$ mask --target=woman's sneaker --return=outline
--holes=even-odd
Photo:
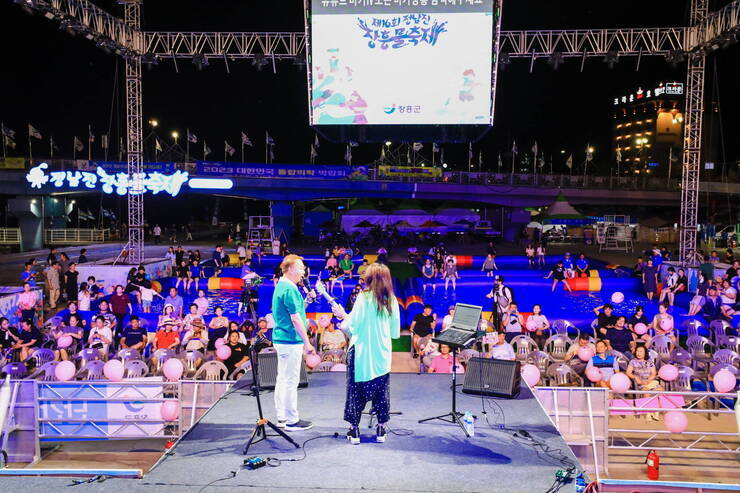
[[[376,442],[380,443],[384,443],[386,440],[387,431],[384,425],[377,425],[376,428]]]
[[[360,436],[359,427],[353,426],[348,430],[347,434],[347,438],[350,442],[351,444],[355,445],[360,444]]]
[[[310,421],[304,420],[300,420],[294,423],[286,423],[285,430],[289,432],[298,431],[302,431],[307,430],[313,427],[313,425]]]

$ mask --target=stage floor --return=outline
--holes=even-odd
[[[306,458],[298,462],[284,462],[278,467],[265,467],[254,471],[242,470],[237,477],[218,482],[218,491],[241,485],[255,488],[259,491],[386,491],[485,492],[496,491],[519,492],[546,491],[553,482],[557,470],[563,466],[532,446],[527,440],[513,437],[513,433],[497,429],[500,423],[513,430],[524,429],[551,449],[558,450],[577,466],[577,461],[525,385],[518,400],[496,399],[504,415],[486,398],[487,417],[495,429],[490,428],[482,414],[480,397],[458,394],[458,410],[469,410],[478,416],[474,437],[468,440],[457,426],[441,422],[418,424],[419,419],[448,412],[450,405],[450,375],[423,375],[393,374],[391,378],[391,408],[404,414],[392,417],[390,428],[398,433],[414,432],[404,436],[390,434],[385,444],[374,443],[374,431],[363,421],[363,442],[357,446],[350,445],[344,437],[346,425],[342,419],[345,373],[319,373],[311,375],[310,386],[299,391],[299,407],[303,418],[314,420],[314,429],[290,435],[300,443],[313,439],[305,445]],[[242,462],[241,450],[249,435],[256,415],[256,399],[238,390],[220,400],[156,468],[148,474],[139,484],[200,487],[210,482],[230,475],[230,471],[238,469]],[[253,446],[249,454],[263,457],[300,458],[304,456],[278,436]],[[263,403],[268,418],[274,418],[273,393],[264,392]]]

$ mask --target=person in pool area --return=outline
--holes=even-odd
[[[644,290],[649,301],[652,301],[656,291],[657,291],[658,279],[658,268],[654,264],[652,259],[648,259],[647,263],[642,270],[642,279]]]
[[[494,270],[498,270],[497,266],[495,262],[495,254],[489,253],[484,260],[483,265],[481,271],[485,273],[486,277],[494,277]]]
[[[537,245],[536,252],[536,265],[539,267],[544,268],[545,266],[545,259],[546,251],[545,246],[541,243]]]
[[[566,270],[563,260],[559,260],[547,276],[545,276],[545,279],[549,279],[552,277],[553,281],[552,283],[551,290],[553,293],[559,281],[560,283],[561,281],[567,291],[572,292],[572,290],[566,280]]]
[[[432,291],[432,296],[436,291],[436,284],[435,280],[436,274],[436,270],[433,263],[431,258],[427,257],[424,263],[421,268],[422,278],[422,296],[426,295],[427,286],[431,285]]]
[[[535,267],[535,250],[531,244],[527,244],[526,248],[525,249],[525,255],[527,259],[528,265],[531,268]]]
[[[566,279],[570,279],[575,277],[576,275],[573,261],[569,252],[566,252],[562,260],[565,271],[565,275]]]
[[[581,253],[580,252],[579,257],[576,261],[575,267],[576,275],[579,277],[589,277],[589,264],[585,254]]]

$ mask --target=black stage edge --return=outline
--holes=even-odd
[[[131,486],[157,486],[158,491],[186,488],[192,491],[223,478],[205,491],[229,491],[233,488],[264,492],[314,491],[411,492],[545,492],[552,485],[557,471],[566,467],[531,443],[530,439],[514,436],[514,431],[522,430],[580,468],[579,464],[526,385],[515,400],[485,398],[487,415],[482,414],[482,398],[458,393],[458,410],[476,414],[475,436],[468,439],[457,425],[436,421],[419,425],[419,419],[448,411],[450,404],[450,375],[430,374],[392,374],[391,379],[391,408],[404,414],[391,418],[390,429],[404,436],[389,433],[386,443],[374,443],[374,431],[368,430],[366,420],[361,424],[362,444],[352,446],[344,436],[348,426],[342,419],[346,374],[329,372],[311,374],[309,387],[299,390],[299,408],[303,418],[314,421],[314,429],[291,435],[301,444],[312,438],[305,446],[306,458],[297,462],[283,462],[277,467],[268,466],[255,470],[242,469],[242,447],[252,432],[257,413],[255,398],[246,394],[247,385],[228,394],[216,404],[156,468]],[[296,450],[280,437],[270,437],[251,448],[249,455],[285,459],[303,457],[303,450]],[[264,391],[262,398],[266,417],[274,418],[273,393]],[[560,491],[574,491],[573,482]]]

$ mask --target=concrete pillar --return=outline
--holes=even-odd
[[[8,204],[8,211],[17,218],[21,232],[21,251],[25,251],[39,249],[43,248],[43,224],[42,219],[43,215],[41,198],[27,197],[17,198],[9,199]]]
[[[275,201],[271,203],[271,214],[273,218],[275,236],[283,232],[288,241],[291,241],[293,229],[293,206],[291,202],[285,201]]]

